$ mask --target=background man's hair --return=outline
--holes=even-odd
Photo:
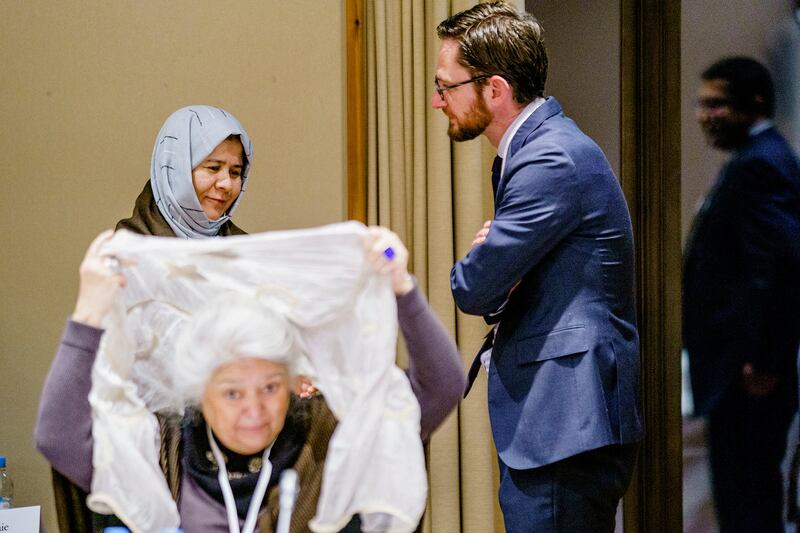
[[[772,78],[768,70],[761,63],[749,57],[737,56],[724,58],[716,62],[705,70],[700,77],[705,81],[722,80],[728,83],[727,93],[731,99],[731,106],[738,111],[757,114],[772,118],[775,112],[774,89]]]
[[[479,4],[470,9],[451,16],[439,24],[437,31],[439,38],[456,40],[460,48],[458,62],[476,76],[485,75],[500,75],[513,87],[515,101],[525,105],[538,96],[543,96],[547,74],[548,61],[543,38],[543,28],[531,14],[521,12],[502,2]]]

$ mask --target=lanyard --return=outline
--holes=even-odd
[[[265,449],[262,459],[262,468],[258,478],[256,486],[250,502],[243,529],[240,532],[238,515],[223,456],[212,434],[210,426],[206,424],[208,440],[218,466],[218,480],[222,490],[226,509],[230,533],[253,533],[260,508],[272,471],[272,465],[269,458],[272,445]]]

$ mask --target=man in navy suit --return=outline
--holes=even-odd
[[[786,447],[787,430],[797,407],[797,379],[795,365],[800,335],[800,169],[796,156],[773,125],[774,93],[770,74],[761,64],[750,58],[736,57],[721,60],[704,71],[698,94],[696,117],[710,146],[731,153],[695,219],[686,250],[683,280],[683,313],[684,345],[688,353],[696,414],[707,416],[707,436],[713,489],[718,521],[722,532],[783,532],[783,495],[780,466]]]
[[[639,412],[639,350],[635,316],[633,239],[630,218],[620,186],[600,148],[565,116],[554,97],[543,98],[548,63],[540,25],[532,16],[501,4],[480,4],[443,21],[436,30],[441,39],[432,104],[449,118],[448,135],[457,142],[483,135],[499,150],[493,169],[495,216],[478,233],[471,251],[452,268],[451,287],[457,305],[466,313],[484,316],[494,326],[470,371],[470,384],[484,362],[488,370],[489,414],[500,465],[500,501],[507,532],[613,532],[616,506],[630,482],[642,433]]]

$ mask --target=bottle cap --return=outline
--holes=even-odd
[[[6,466],[6,457],[1,455],[0,456],[0,468],[5,468]]]
[[[103,533],[130,533],[130,531],[127,527],[121,526],[111,526],[103,528]]]

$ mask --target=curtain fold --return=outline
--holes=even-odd
[[[411,254],[410,267],[439,317],[456,337],[466,366],[470,363],[488,328],[480,318],[466,316],[456,310],[449,288],[449,273],[454,261],[468,251],[474,234],[492,214],[490,167],[495,151],[484,139],[457,144],[449,142],[446,117],[430,106],[439,40],[435,32],[437,24],[451,14],[471,7],[475,0],[365,0],[367,93],[367,223],[389,226],[406,243]],[[423,531],[441,533],[455,532],[480,533],[503,531],[503,521],[497,502],[498,468],[488,420],[485,375],[480,375],[470,395],[432,438],[428,451],[430,490]]]

